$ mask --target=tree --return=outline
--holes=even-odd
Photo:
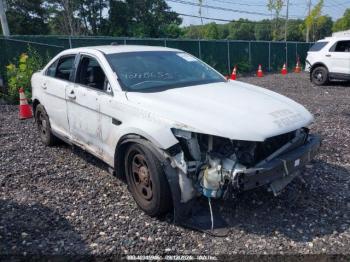
[[[191,25],[183,30],[186,32],[184,34],[185,38],[198,39],[199,39],[203,38],[202,31],[202,26]]]
[[[314,7],[311,11],[310,13],[311,14],[307,16],[305,20],[305,25],[307,29],[314,29],[314,24],[318,23],[317,22],[317,21],[321,15],[322,7],[323,9],[324,0],[320,0]],[[315,40],[315,36],[313,33],[313,40]],[[310,32],[310,30],[307,31]],[[313,30],[314,32],[316,31],[314,30]]]
[[[333,26],[333,32],[342,31],[350,29],[350,9],[346,9],[344,13],[343,17],[342,17],[335,22]]]
[[[210,23],[204,26],[203,31],[203,38],[208,39],[218,39],[219,37],[219,33],[218,29],[217,24],[213,22],[214,23]]]
[[[288,30],[287,40],[290,41],[304,41],[303,26],[304,21],[302,20],[289,20],[288,23],[287,32]]]
[[[260,24],[258,21],[255,25],[255,33],[254,31],[255,39],[258,40],[262,40],[269,41],[272,39],[271,30],[271,23],[269,20],[265,19],[266,20],[262,20]]]
[[[49,28],[46,22],[47,14],[43,6],[43,0],[7,0],[7,5],[8,9],[6,13],[11,34],[21,34],[25,35],[32,34],[45,34],[49,33]]]
[[[229,34],[228,38],[230,39],[247,40],[255,40],[255,36],[254,34],[255,28],[254,22],[252,22],[246,19],[239,19],[238,21],[232,22],[229,23]]]
[[[78,9],[81,2],[80,0],[47,0],[45,4],[46,9],[49,14],[49,22],[51,33],[56,34],[73,35],[71,36],[80,35],[84,33],[87,33],[87,27],[85,30],[82,22],[86,18],[80,19],[78,15]]]
[[[129,14],[129,9],[126,3],[121,1],[110,0],[109,7],[109,17],[108,34],[114,36],[128,36]]]
[[[331,17],[327,16],[320,16],[316,21],[314,24],[313,31],[312,29],[313,35],[313,41],[318,41],[316,40],[322,39],[326,37],[331,35],[332,33],[333,22]]]
[[[283,0],[268,0],[268,4],[267,5],[268,9],[270,12],[274,12],[274,17],[275,25],[272,34],[273,40],[280,40],[281,37],[279,32],[281,31],[279,29],[278,31],[279,23],[279,19],[280,13],[282,9],[284,2]]]
[[[103,11],[107,9],[108,1],[106,0],[46,0],[47,4],[50,14],[50,23],[52,30],[62,34],[77,35],[85,34],[96,35],[100,35],[106,32],[107,21],[103,15]]]
[[[164,30],[168,24],[180,25],[182,21],[178,14],[170,10],[170,8],[164,0],[146,0],[142,1],[134,0],[126,0],[126,3],[129,9],[128,32],[129,36],[142,37],[158,37],[165,34]]]

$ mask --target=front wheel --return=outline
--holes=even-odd
[[[171,208],[172,204],[170,191],[167,179],[162,167],[161,168],[160,162],[148,148],[140,144],[133,144],[128,147],[125,156],[125,164],[126,178],[129,189],[134,199],[140,208],[146,213],[151,216],[159,216],[167,212]]]
[[[328,71],[325,67],[321,66],[320,67],[316,67],[316,68],[312,70],[311,75],[311,79],[314,84],[319,86],[321,85],[325,85],[328,81]]]

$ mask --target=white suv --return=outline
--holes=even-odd
[[[328,37],[315,43],[310,49],[307,56],[306,61],[306,65],[305,70],[310,72],[310,79],[314,84],[318,85],[322,85],[326,84],[330,80],[334,79],[345,80],[350,80],[350,36],[335,36],[333,37]]]
[[[174,207],[178,216],[180,207],[201,194],[209,198],[219,198],[234,192],[247,190],[261,186],[268,186],[276,195],[297,175],[305,164],[312,159],[320,145],[320,140],[317,136],[309,134],[308,126],[313,122],[313,117],[303,106],[284,96],[262,88],[236,81],[228,81],[220,74],[202,61],[180,50],[161,47],[133,46],[99,46],[66,50],[59,54],[41,71],[32,76],[33,105],[37,124],[42,141],[47,145],[52,145],[57,138],[79,146],[106,162],[118,175],[126,178],[130,191],[138,205],[149,215],[157,216]]]

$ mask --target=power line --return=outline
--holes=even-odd
[[[248,11],[235,9],[228,8],[216,6],[200,4],[182,0],[168,0],[166,1],[187,5],[201,7],[199,6],[204,7],[210,9],[225,11],[238,13],[243,14],[257,15],[269,17],[272,15],[270,14],[259,12]],[[304,19],[304,17],[294,16],[290,16],[291,18],[300,19]],[[286,18],[283,16],[279,17],[282,18]],[[219,1],[223,1],[225,0],[221,0]]]
[[[226,11],[234,12],[239,13],[249,14],[254,15],[266,16],[270,17],[270,14],[258,12],[247,11],[235,9],[221,7],[208,5],[200,5],[199,3],[195,3],[181,0],[166,0],[172,2],[177,3],[194,6],[201,6],[210,9]]]
[[[232,20],[216,18],[206,17],[194,15],[180,13],[176,12],[178,15],[183,16],[197,18],[201,18],[209,20],[225,22],[239,23],[246,24],[263,24],[270,25],[271,23],[272,22],[255,21],[248,21]]]

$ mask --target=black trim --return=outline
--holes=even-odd
[[[250,168],[243,171],[238,174],[238,182],[241,190],[245,191],[261,186],[269,184],[276,180],[291,176],[296,172],[303,168],[316,154],[321,144],[321,140],[319,136],[313,135],[309,135],[309,137],[306,144],[297,148],[292,151],[281,155],[266,163],[258,168]],[[297,165],[295,161],[299,162]]]
[[[350,74],[338,73],[329,73],[329,77],[333,79],[346,80],[350,80]]]
[[[117,125],[118,126],[122,124],[123,123],[119,120],[115,118],[112,118],[112,124]]]

